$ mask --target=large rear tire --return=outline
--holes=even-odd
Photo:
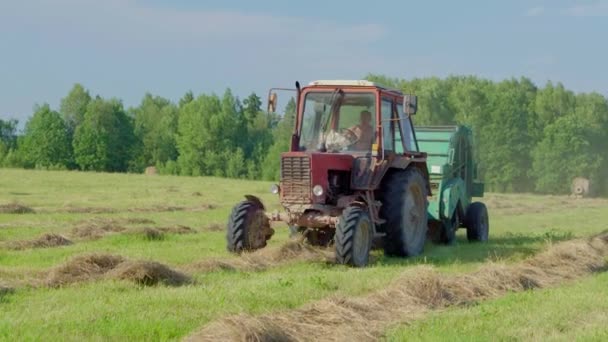
[[[426,239],[428,227],[427,206],[427,191],[425,179],[417,169],[412,168],[404,171],[396,171],[388,175],[382,185],[381,192],[382,205],[379,215],[387,221],[381,226],[385,233],[384,250],[386,255],[393,256],[415,256],[422,253]]]
[[[466,215],[466,221],[467,237],[470,242],[484,242],[488,241],[489,237],[489,219],[487,209],[484,203],[478,202],[474,202],[468,207]]]
[[[340,264],[345,264],[357,267],[365,267],[369,262],[369,256],[372,244],[373,233],[372,224],[369,216],[365,209],[358,207],[347,207],[343,212],[336,227],[335,239],[336,255],[336,262]]]
[[[270,227],[270,223],[264,212],[264,209],[256,202],[247,200],[239,203],[234,207],[229,217],[227,228],[227,250],[234,253],[240,253],[244,251],[251,251],[266,247],[266,241],[270,239],[275,231]]]

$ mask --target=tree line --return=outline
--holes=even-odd
[[[254,92],[241,101],[228,88],[223,95],[186,93],[176,104],[163,97],[146,94],[138,106],[126,109],[120,100],[93,96],[81,84],[76,84],[62,100],[57,111],[46,104],[37,106],[21,132],[17,132],[18,122],[14,120],[0,120],[0,166],[11,167],[117,172],[142,172],[147,166],[155,166],[161,174],[167,174],[275,180],[279,177],[280,153],[288,150],[295,113],[295,101],[291,99],[281,114],[263,112],[261,99]],[[410,93],[418,94],[419,111],[414,119],[418,125],[439,125],[466,124],[473,128],[479,165],[479,174],[489,191],[512,192],[568,193],[570,181],[575,177],[589,178],[599,194],[608,195],[608,100],[599,93],[574,93],[559,83],[539,87],[527,78],[513,79],[496,82],[471,76],[454,76],[443,78],[396,79],[380,75],[368,75],[367,79]]]

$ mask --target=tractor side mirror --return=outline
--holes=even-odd
[[[274,113],[276,112],[277,100],[278,100],[276,92],[271,92],[268,97],[268,104],[267,111],[270,113]]]
[[[416,114],[417,110],[417,96],[415,95],[406,94],[404,97],[403,102],[403,106],[404,110],[407,115],[412,115]]]

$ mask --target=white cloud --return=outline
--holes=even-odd
[[[524,14],[524,16],[529,17],[537,17],[543,15],[545,12],[545,8],[542,6],[536,6],[538,7],[533,7],[526,10]]]
[[[151,41],[213,41],[259,39],[263,42],[271,40],[300,40],[324,44],[336,41],[369,43],[383,38],[387,31],[381,24],[369,23],[353,25],[346,25],[306,18],[231,11],[187,9],[183,10],[165,7],[151,7],[134,0],[106,0],[102,1],[82,0],[32,0],[26,1],[0,4],[0,18],[6,29],[17,27],[37,28],[59,33],[73,33],[77,32],[91,35],[91,38],[105,38],[120,41],[142,42]]]
[[[562,11],[564,15],[576,17],[608,17],[608,1],[604,0],[599,0],[592,3],[582,4],[566,8]]]

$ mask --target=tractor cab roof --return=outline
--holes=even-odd
[[[401,91],[396,89],[390,88],[378,83],[365,80],[319,80],[315,81],[309,82],[309,86],[325,86],[348,87],[372,87],[379,88],[383,90],[399,94],[400,95],[404,95]]]

